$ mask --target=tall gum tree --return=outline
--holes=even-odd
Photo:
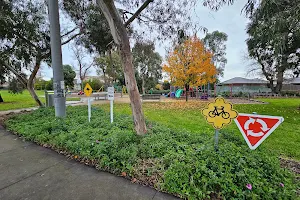
[[[192,27],[191,12],[197,3],[201,3],[205,6],[209,6],[212,10],[217,10],[225,4],[230,4],[234,2],[234,0],[185,0],[169,1],[147,0],[120,0],[116,1],[110,0],[94,0],[100,7],[109,25],[110,31],[113,37],[115,44],[119,47],[122,61],[126,85],[129,93],[135,127],[137,134],[142,135],[147,131],[138,89],[135,80],[131,54],[130,49],[129,34],[133,30],[128,27],[133,24],[142,27],[134,31],[135,34],[159,39],[171,39],[176,37],[178,30],[182,29],[184,30]],[[247,6],[247,10],[251,10],[251,5],[255,3],[257,0],[248,0]],[[120,8],[119,10],[115,7],[115,1]]]
[[[260,5],[254,11],[250,16],[250,22],[247,28],[247,32],[250,38],[247,41],[249,56],[257,61],[261,65],[257,68],[269,82],[269,86],[273,93],[280,93],[282,88],[283,82],[288,72],[290,72],[296,76],[299,76],[300,64],[300,16],[299,12],[300,6],[300,0],[287,1],[281,0],[276,1],[271,0],[267,1],[262,1]]]

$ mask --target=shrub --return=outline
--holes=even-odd
[[[300,96],[300,92],[298,91],[282,91],[281,94],[283,96],[287,96],[285,95],[290,96],[292,97],[295,96],[299,97]]]
[[[100,169],[106,170],[118,174],[125,171],[128,176],[136,178],[161,190],[178,195],[184,198],[193,199],[221,198],[226,199],[296,199],[294,177],[288,170],[281,168],[278,158],[262,148],[253,151],[249,150],[245,143],[242,139],[233,133],[222,132],[220,136],[219,151],[215,151],[213,147],[213,139],[210,133],[191,133],[184,130],[174,130],[152,122],[147,122],[150,131],[144,136],[137,136],[134,131],[132,117],[127,115],[116,115],[113,125],[109,120],[109,114],[99,108],[94,108],[91,124],[87,122],[87,112],[86,107],[68,107],[68,114],[66,119],[54,119],[54,110],[50,108],[39,109],[30,114],[17,115],[6,122],[8,128],[20,134],[25,138],[41,144],[48,144],[54,148],[66,150],[72,154],[84,159],[95,160]],[[251,191],[246,187],[247,183],[252,185]]]

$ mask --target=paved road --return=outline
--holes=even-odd
[[[99,171],[95,169],[71,160],[67,160],[67,158],[49,149],[44,148],[33,143],[23,141],[18,137],[6,131],[0,125],[0,200],[18,200],[22,199],[31,200],[37,200],[50,199],[57,200],[80,199],[87,200],[91,199],[104,200],[123,200],[152,199],[156,200],[169,199],[177,199],[173,196],[158,192],[156,190],[136,184],[131,183],[129,180],[104,172]]]

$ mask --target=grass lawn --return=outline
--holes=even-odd
[[[300,104],[300,98],[294,99],[260,99],[270,104],[234,105],[234,109],[241,113],[249,113],[256,112],[260,114],[278,116],[282,116],[286,120],[257,148],[269,150],[283,157],[288,157],[300,161],[300,110],[297,110]],[[143,107],[146,118],[152,121],[158,122],[168,127],[175,129],[185,129],[194,133],[200,133],[204,132],[209,133],[213,138],[214,132],[212,126],[206,123],[201,113],[201,110],[206,103],[191,101],[187,103],[183,102],[169,103],[144,103]],[[116,104],[114,107],[115,112],[126,114],[131,114],[130,106],[126,104]],[[222,130],[222,132],[228,132],[237,136],[244,140],[234,122],[231,125]],[[102,105],[103,108],[108,111],[108,105]],[[242,148],[248,148],[245,141]]]
[[[3,103],[0,103],[0,111],[10,110],[17,109],[33,107],[37,106],[37,105],[27,90],[24,90],[22,94],[12,94],[7,91],[9,90],[0,90],[0,93],[4,101]],[[36,92],[42,102],[45,103],[44,92],[43,90],[37,90]],[[67,101],[78,101],[81,99],[79,98],[67,98]]]

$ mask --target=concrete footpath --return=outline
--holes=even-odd
[[[72,160],[68,160],[65,156],[59,154],[49,149],[42,147],[30,142],[25,142],[17,136],[5,131],[0,125],[0,199],[3,200],[36,200],[50,199],[57,200],[75,200],[79,199],[86,200],[94,199],[101,200],[125,200],[150,199],[158,200],[167,199],[165,200],[178,199],[170,195],[159,192],[151,188],[132,183],[128,180],[108,173],[99,171],[91,167],[86,166]]]

